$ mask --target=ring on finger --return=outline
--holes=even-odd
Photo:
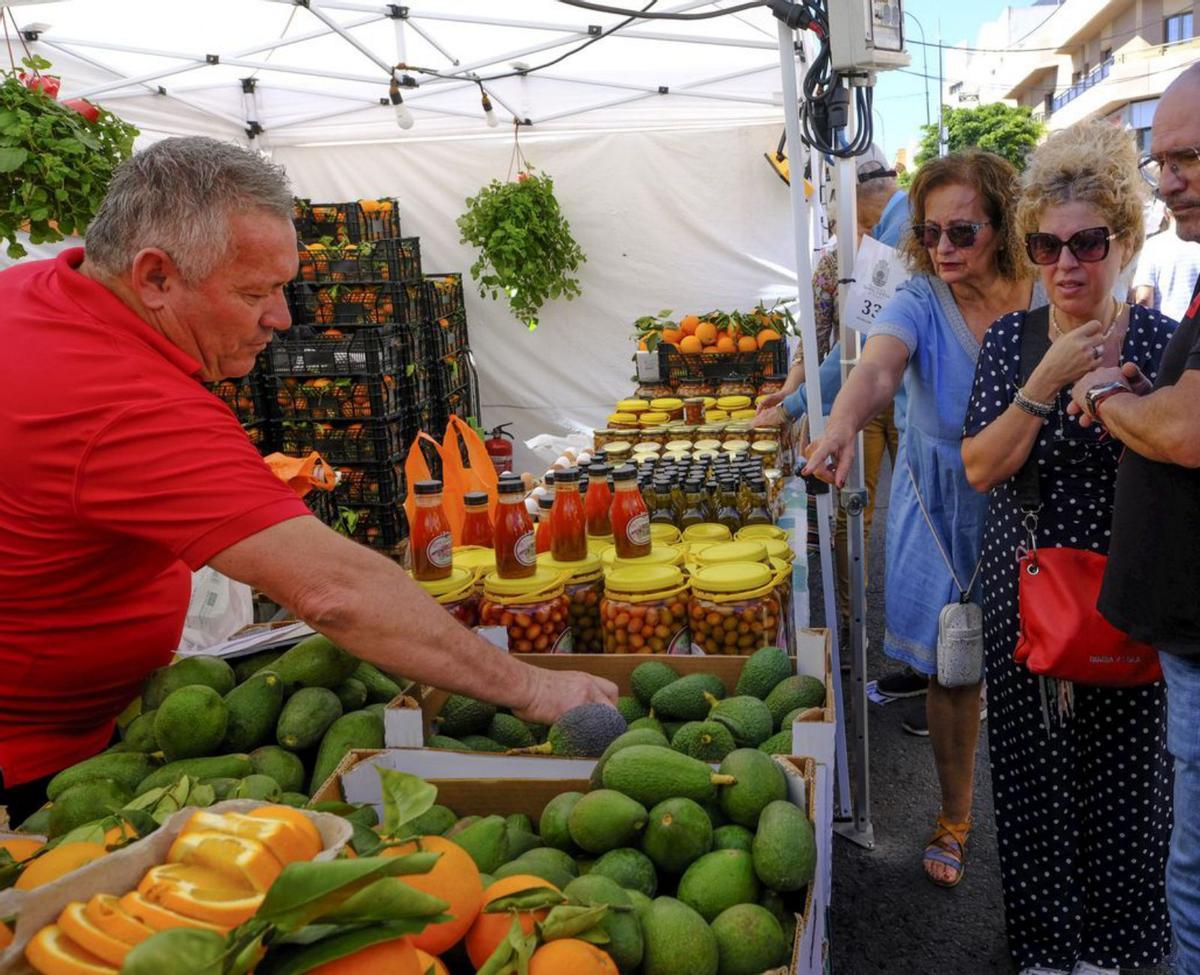
[[[1099,359],[1103,356],[1104,350],[1104,345],[1097,345],[1092,348],[1094,358]]]

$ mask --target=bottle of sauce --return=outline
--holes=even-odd
[[[767,489],[765,479],[757,477],[749,481],[749,489],[750,503],[748,512],[744,515],[743,520],[744,525],[770,525],[774,523],[768,507]]]
[[[615,489],[611,510],[611,521],[617,557],[625,559],[643,557],[649,554],[651,549],[650,519],[647,507],[638,488],[636,468],[627,465],[617,469],[613,474]]]
[[[450,525],[442,502],[442,481],[431,480],[418,482],[414,485],[415,509],[410,539],[413,578],[421,582],[442,580],[450,577],[452,569],[453,543]]]
[[[533,575],[537,570],[535,536],[532,522],[525,505],[523,484],[519,478],[502,478],[498,485],[498,504],[494,534],[494,543],[497,574],[502,578],[510,579],[525,578]]]
[[[489,512],[489,499],[487,494],[482,492],[471,492],[464,495],[465,516],[462,531],[461,545],[493,548],[494,529]]]
[[[737,507],[736,500],[738,487],[736,479],[729,475],[719,481],[717,522],[728,528],[733,535],[742,527],[742,517]]]
[[[553,534],[551,550],[554,560],[561,562],[574,562],[584,560],[587,555],[587,525],[585,508],[579,489],[580,472],[576,467],[558,471],[555,477],[555,498],[551,513],[551,521]]]
[[[658,524],[667,524],[675,526],[676,520],[674,505],[672,484],[669,478],[655,475],[654,484],[654,493],[655,499],[653,511],[650,516],[651,523]]]
[[[589,469],[589,484],[585,500],[585,509],[587,520],[587,535],[599,537],[612,535],[612,528],[610,514],[612,495],[608,482],[610,470],[606,464],[592,464]]]
[[[707,519],[705,509],[704,491],[702,482],[698,480],[692,480],[687,483],[686,490],[686,507],[680,521],[680,528],[685,529],[694,525],[704,523]]]
[[[547,495],[538,499],[539,512],[536,530],[536,551],[539,555],[551,551],[552,547],[553,529],[551,518],[551,513],[554,499]]]

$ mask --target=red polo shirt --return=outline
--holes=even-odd
[[[0,273],[0,772],[8,787],[51,773],[102,750],[111,735],[116,717],[136,695],[151,669],[167,663],[178,645],[190,595],[190,573],[227,547],[271,525],[309,512],[302,502],[269,471],[228,408],[198,382],[200,365],[156,332],[106,288],[78,273],[84,250],[75,248],[50,261],[29,262]]]

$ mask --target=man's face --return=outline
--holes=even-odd
[[[1200,146],[1200,114],[1196,110],[1196,100],[1200,95],[1200,77],[1193,81],[1188,78],[1176,83],[1162,98],[1153,122],[1151,153],[1155,155]],[[1183,240],[1200,241],[1200,161],[1189,161],[1175,167],[1163,165],[1159,185],[1159,194],[1176,219],[1178,236]]]
[[[296,276],[298,267],[297,240],[292,222],[264,211],[235,215],[230,222],[232,245],[229,258],[210,275],[195,285],[172,288],[166,312],[173,319],[172,328],[184,342],[184,347],[201,361],[205,380],[245,376],[276,332],[289,329],[291,322],[283,287]]]

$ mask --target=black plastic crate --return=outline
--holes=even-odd
[[[403,506],[399,504],[378,504],[372,505],[338,506],[337,517],[333,525],[334,529],[354,540],[374,548],[389,550],[406,541],[409,536],[408,522]]]
[[[294,317],[298,323],[325,326],[377,326],[395,323],[414,323],[426,318],[423,285],[415,283],[405,284],[396,282],[319,284],[296,282],[291,286],[290,305]]]
[[[263,420],[251,423],[243,424],[243,428],[252,444],[264,455],[274,452],[278,449],[278,432],[270,421]]]
[[[438,358],[433,362],[433,375],[435,384],[433,392],[434,397],[445,397],[450,390],[456,389],[466,383],[470,382],[473,376],[471,365],[469,348],[461,348]]]
[[[300,240],[306,243],[328,241],[348,241],[352,242],[371,241],[402,237],[398,201],[389,197],[376,200],[363,200],[340,203],[313,203],[306,199],[296,199],[294,205],[294,221]]]
[[[317,518],[325,524],[331,526],[337,521],[338,513],[334,492],[319,490],[313,490],[304,496],[303,500]]]
[[[388,374],[380,377],[349,378],[345,377],[287,377],[274,380],[275,402],[279,416],[285,419],[342,419],[387,418],[414,404],[408,395],[410,389],[408,380],[401,381],[396,376]]]
[[[395,505],[403,502],[406,496],[406,481],[403,465],[397,462],[388,464],[343,465],[338,468],[338,485],[333,493],[338,506],[371,505]]]
[[[463,309],[465,305],[462,276],[459,272],[448,274],[425,274],[425,291],[428,313],[431,318],[438,318],[450,315]]]
[[[389,281],[394,282],[413,281],[421,278],[420,238],[410,237],[355,243],[310,244],[300,249],[298,280],[319,283]]]
[[[229,406],[239,421],[245,424],[254,423],[268,418],[269,414],[265,403],[261,379],[253,373],[240,379],[229,379],[207,384],[210,391]]]
[[[285,454],[303,456],[314,450],[319,452],[328,462],[335,465],[391,462],[403,455],[411,438],[408,433],[414,421],[409,416],[401,415],[390,419],[354,421],[336,420],[287,420],[277,421],[280,450]]]
[[[273,340],[269,347],[271,371],[275,377],[344,377],[393,375],[399,377],[410,377],[425,358],[423,329],[402,324],[382,327],[358,329],[345,334],[336,329],[320,329],[307,326],[296,326]]]
[[[460,310],[441,317],[428,320],[425,324],[427,354],[432,357],[444,358],[469,347],[469,337],[465,310]]]
[[[744,352],[685,354],[672,345],[662,344],[658,345],[660,378],[665,382],[673,382],[687,378],[717,380],[729,375],[749,377],[787,373],[789,367],[787,342],[780,340],[767,342],[765,346],[755,352]]]

